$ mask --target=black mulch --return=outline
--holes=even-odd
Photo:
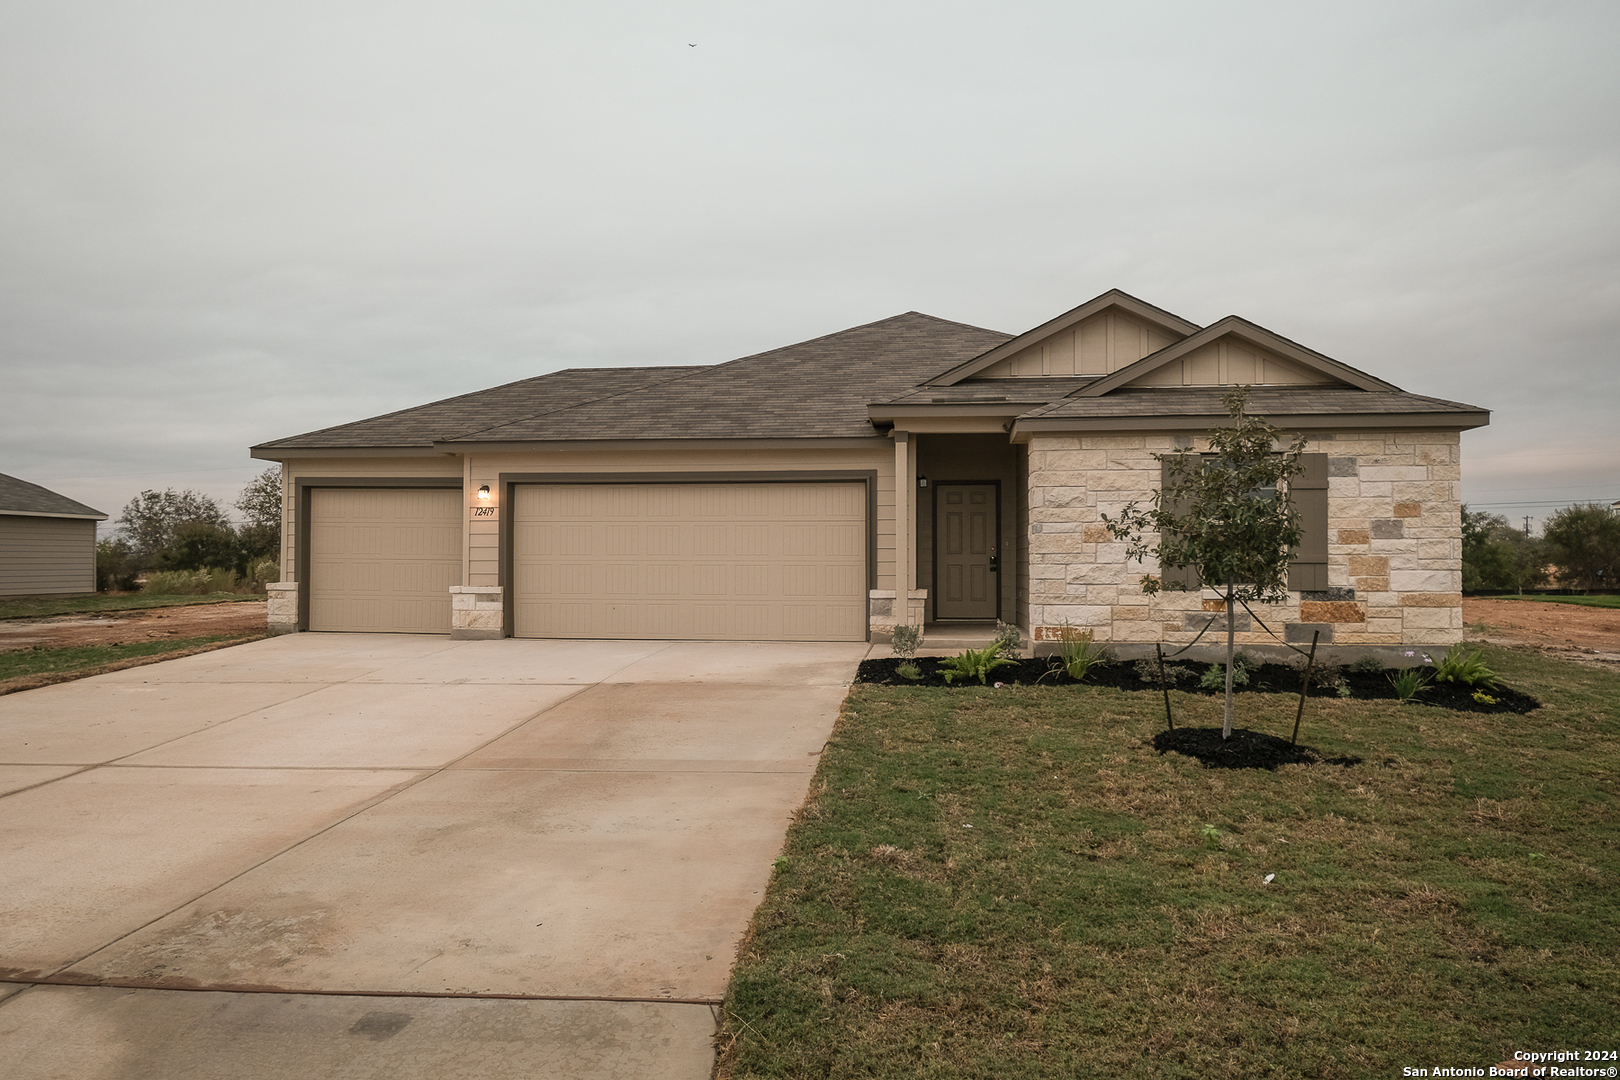
[[[1161,731],[1154,737],[1153,744],[1160,753],[1175,752],[1198,759],[1205,767],[1235,769],[1258,768],[1273,770],[1285,764],[1352,766],[1361,763],[1361,757],[1348,756],[1327,758],[1311,746],[1291,745],[1286,738],[1235,727],[1230,739],[1223,739],[1221,728],[1197,727]]]
[[[1156,675],[1144,680],[1136,662],[1116,662],[1093,667],[1079,685],[1062,671],[1055,658],[1033,658],[1016,661],[989,674],[989,684],[1106,687],[1128,691],[1158,692],[1159,686]],[[1413,699],[1413,703],[1467,712],[1527,714],[1542,704],[1533,697],[1500,684],[1484,693],[1494,701],[1476,701],[1473,688],[1431,682]],[[976,678],[947,685],[940,671],[940,657],[919,657],[908,661],[898,658],[869,659],[860,664],[855,682],[891,686],[979,686]],[[1315,673],[1309,693],[1310,698],[1343,697],[1339,687],[1348,688],[1348,697],[1357,700],[1398,700],[1398,696],[1389,679],[1391,672],[1364,673],[1342,668]],[[1235,688],[1238,693],[1250,692],[1299,694],[1302,670],[1288,664],[1266,663],[1250,670],[1248,685]],[[1198,679],[1209,665],[1184,662],[1174,664],[1185,673],[1171,684],[1173,689],[1209,695],[1222,692],[1201,690]],[[898,668],[907,662],[917,667],[921,677],[912,681],[898,675]]]

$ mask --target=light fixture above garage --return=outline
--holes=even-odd
[[[488,501],[490,498],[490,489],[489,485],[485,484],[478,489],[477,496],[481,501]]]

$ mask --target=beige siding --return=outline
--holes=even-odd
[[[975,378],[1012,378],[1109,374],[1173,343],[1179,339],[1115,311],[1105,311],[1031,345],[978,374]]]
[[[0,595],[30,595],[87,593],[95,591],[95,543],[96,525],[95,521],[27,516],[0,515]]]
[[[462,560],[462,494],[458,489],[367,488],[315,488],[310,504],[309,626],[314,631],[449,633],[451,620],[449,587],[460,583]]]
[[[867,545],[865,485],[857,483],[733,483],[517,484],[513,496],[513,598],[516,635],[523,637],[732,640],[864,640],[867,633]]]
[[[1234,385],[1308,385],[1329,384],[1335,381],[1325,375],[1302,368],[1268,352],[1247,348],[1235,342],[1223,340],[1211,343],[1132,381],[1129,385],[1149,387]]]

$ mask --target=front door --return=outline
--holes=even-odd
[[[935,618],[989,620],[999,617],[999,582],[997,484],[942,483],[936,485],[935,516]]]

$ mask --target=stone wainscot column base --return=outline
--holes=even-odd
[[[451,586],[449,590],[452,602],[450,639],[455,640],[486,640],[504,638],[504,623],[503,586]]]
[[[266,587],[268,602],[267,629],[271,636],[297,632],[298,628],[298,582],[286,582],[268,583]]]
[[[896,590],[869,589],[869,638],[872,643],[887,644],[892,642],[893,630],[896,625],[916,626],[921,631],[924,621],[928,591],[924,589],[910,590],[907,610],[902,617],[895,609]]]

